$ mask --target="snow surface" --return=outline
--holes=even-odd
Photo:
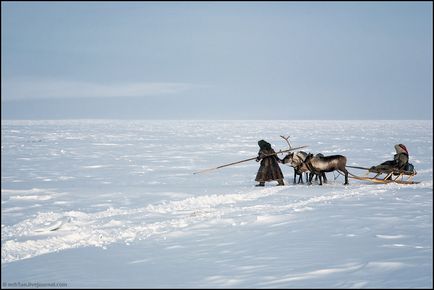
[[[433,288],[432,226],[433,166],[432,121],[131,121],[107,120],[20,121],[2,120],[1,189],[2,207],[2,288],[24,286],[127,288],[310,288]],[[264,188],[256,188],[254,180],[259,164],[251,161],[201,174],[192,172],[256,156],[260,138],[269,141],[276,150],[288,148],[280,135],[290,135],[293,147],[307,145],[306,152],[345,155],[349,165],[368,167],[393,158],[395,144],[402,143],[409,149],[411,162],[418,172],[415,185],[377,184],[351,179],[348,186],[343,186],[343,177],[328,172],[329,184],[293,185],[293,169],[281,164],[286,186],[276,187],[276,182],[267,183]],[[354,174],[363,175],[363,170],[349,169]]]

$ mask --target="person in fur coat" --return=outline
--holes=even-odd
[[[269,143],[264,140],[259,140],[258,144],[260,148],[258,155],[256,159],[257,162],[261,161],[255,180],[255,181],[260,182],[255,186],[265,186],[265,182],[276,181],[279,183],[276,185],[284,185],[283,179],[284,179],[282,172],[278,164],[281,161],[272,148],[270,143]]]
[[[388,170],[409,170],[409,154],[407,149],[405,145],[401,144],[396,144],[394,147],[396,151],[396,153],[394,156],[394,160],[385,161],[379,165],[371,167],[369,171]]]

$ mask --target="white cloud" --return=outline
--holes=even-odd
[[[78,81],[41,79],[21,79],[19,80],[2,80],[2,100],[15,100],[45,98],[66,98],[89,97],[141,97],[172,94],[180,93],[199,86],[187,83],[165,82],[135,82],[113,83],[101,83]]]

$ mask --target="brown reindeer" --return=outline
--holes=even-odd
[[[310,170],[309,169],[305,163],[306,156],[309,155],[305,152],[303,151],[299,151],[295,153],[292,152],[288,154],[282,159],[282,163],[285,164],[290,164],[294,169],[294,180],[293,182],[295,185],[297,174],[299,177],[298,183],[303,183],[303,173],[307,174],[306,175],[306,182],[310,181],[309,180],[308,174]],[[324,172],[321,174],[323,178],[325,183],[328,181]],[[315,180],[317,180],[319,175],[315,175]],[[323,156],[320,152],[317,156]]]
[[[306,173],[306,180],[308,180],[307,174],[308,170],[304,165],[303,167],[303,160],[301,160],[291,152],[292,153],[287,154],[282,160],[283,165],[284,164],[288,164],[292,167],[294,168],[294,178],[293,183],[296,184],[296,180],[297,176],[299,176],[298,183],[303,183],[303,173],[307,172]]]
[[[310,172],[309,181],[311,183],[314,174],[319,174],[320,185],[322,185],[322,173],[327,172],[331,172],[337,170],[343,172],[345,175],[345,181],[344,185],[348,185],[348,172],[346,169],[346,157],[341,155],[323,156],[325,157],[317,156],[313,156],[313,154],[308,154],[304,162],[311,173]]]

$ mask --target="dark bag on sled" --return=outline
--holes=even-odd
[[[405,166],[404,170],[407,171],[413,172],[414,170],[414,166],[410,163],[409,163]]]

